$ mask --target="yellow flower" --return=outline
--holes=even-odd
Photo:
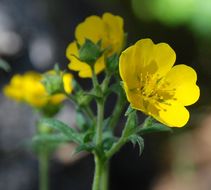
[[[75,34],[76,40],[79,45],[83,45],[86,39],[90,40],[94,43],[101,41],[102,50],[107,49],[103,55],[97,60],[94,67],[96,74],[100,73],[105,67],[105,57],[111,55],[115,53],[119,54],[123,48],[124,40],[123,20],[120,16],[115,16],[109,13],[104,13],[102,17],[96,16],[91,16],[85,19],[85,21],[81,23],[76,27]],[[91,67],[86,63],[78,60],[76,57],[79,57],[78,49],[75,41],[70,43],[66,51],[66,57],[70,60],[69,69],[79,72],[79,76],[83,78],[91,78],[92,76]]]
[[[48,104],[55,105],[59,104],[65,99],[65,95],[61,94],[58,94],[51,96],[48,95],[42,83],[41,84],[42,77],[43,76],[38,73],[34,72],[26,72],[26,73],[22,75],[18,74],[14,75],[11,80],[10,84],[6,85],[3,90],[4,94],[9,97],[15,100],[20,102],[24,102],[32,106],[32,107],[36,107],[38,108],[46,106]],[[64,74],[63,79],[64,85],[64,89],[65,89],[67,93],[71,93],[72,89],[71,83],[72,77],[72,75],[68,74]]]
[[[128,100],[133,108],[144,112],[164,124],[170,127],[181,127],[185,125],[189,119],[189,111],[184,107],[194,103],[198,100],[200,92],[199,88],[196,84],[197,76],[195,71],[191,67],[184,65],[179,65],[173,66],[176,59],[176,55],[173,49],[168,44],[164,43],[155,44],[149,39],[144,39],[139,41],[134,45],[129,47],[120,55],[120,74],[123,81],[127,97]]]

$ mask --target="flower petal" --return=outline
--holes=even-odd
[[[124,87],[126,94],[127,99],[130,103],[132,108],[139,110],[143,112],[147,112],[146,111],[143,105],[143,99],[140,95],[140,94],[135,92],[135,90],[130,90],[127,85],[128,84],[124,83]]]
[[[137,63],[135,59],[134,52],[135,46],[131,46],[124,51],[122,53],[120,56],[119,67],[120,75],[123,81],[126,82],[129,89],[136,88],[138,87],[139,82],[138,78],[137,67],[136,65]]]
[[[121,50],[123,45],[124,39],[123,21],[123,20],[120,16],[116,16],[109,13],[104,13],[102,17],[103,23],[104,21],[104,25],[107,35],[106,37],[109,39],[104,39],[108,42],[105,42],[104,46],[106,47],[103,48],[107,48],[106,46],[111,45],[112,45],[112,52],[117,52],[118,54]]]
[[[72,85],[72,81],[73,77],[70,73],[65,73],[63,76],[63,83],[65,92],[69,94],[71,93],[73,89]]]
[[[196,102],[198,99],[200,95],[200,91],[198,86],[196,84],[197,79],[197,75],[195,71],[191,67],[184,65],[180,64],[182,65],[177,65],[172,68],[170,72],[166,75],[166,80],[169,84],[170,86],[167,88],[175,88],[175,98],[179,101],[185,106],[190,105]]]
[[[151,39],[141,39],[143,40],[139,40],[135,45],[136,49],[135,57],[136,57],[137,70],[143,74],[143,75],[150,74],[155,74],[160,76],[160,77],[164,76],[167,72],[169,72],[172,67],[175,63],[176,55],[174,51],[168,44],[164,43],[154,44]]]
[[[167,103],[171,105],[164,104],[163,103],[158,105],[151,105],[151,107],[149,107],[150,113],[155,119],[166,125],[170,127],[182,127],[188,122],[189,118],[189,113],[187,109],[180,103],[177,101],[167,101],[169,102]]]
[[[87,17],[84,22],[80,23],[76,28],[75,32],[75,36],[79,44],[83,44],[85,41],[85,39],[88,39],[95,43],[97,43],[101,38],[102,40],[105,32],[104,29],[104,24],[101,18],[97,16],[89,16],[91,17]]]

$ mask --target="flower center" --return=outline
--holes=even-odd
[[[169,83],[162,77],[159,76],[159,74],[149,74],[148,72],[144,75],[141,73],[138,77],[139,82],[139,86],[140,87],[136,88],[136,92],[141,96],[144,101],[144,106],[147,110],[147,107],[148,103],[151,103],[155,105],[161,109],[166,110],[161,107],[161,104],[169,105],[170,106],[171,105],[168,100],[177,100],[174,97],[176,89],[171,87]]]

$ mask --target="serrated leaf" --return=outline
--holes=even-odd
[[[38,143],[55,143],[68,141],[68,140],[67,136],[66,136],[62,134],[41,134],[34,136],[32,139],[33,142]]]
[[[129,139],[135,147],[136,144],[138,144],[139,148],[139,155],[141,155],[142,151],[143,153],[144,147],[144,140],[141,136],[135,135],[131,135],[129,138]]]
[[[68,141],[68,139],[65,135],[61,134],[41,134],[34,136],[32,139],[32,147],[34,150],[39,152],[40,151],[45,151],[50,152],[54,151],[57,146],[62,143]]]
[[[86,122],[84,117],[82,113],[81,112],[77,112],[76,117],[76,124],[78,128],[79,126],[79,129],[83,130],[85,125],[86,125]]]
[[[50,119],[52,118],[48,119],[42,119],[38,122],[41,124],[47,126],[56,130],[67,136],[69,140],[77,143],[82,143],[82,138],[81,134],[80,134],[72,128],[68,126],[62,122],[58,120],[54,119]]]
[[[155,123],[149,127],[145,127],[140,129],[139,132],[141,134],[153,133],[158,132],[172,132],[174,131],[170,128],[162,124],[158,123]]]
[[[110,149],[117,140],[115,137],[108,137],[110,138],[105,138],[103,141],[103,147],[104,151],[106,151]]]
[[[75,153],[78,153],[82,151],[92,152],[95,148],[95,147],[93,143],[84,143],[86,144],[82,144],[78,146],[75,150]]]
[[[151,117],[147,117],[145,121],[144,122],[143,127],[138,130],[138,133],[143,134],[149,133],[160,132],[173,132],[173,130],[169,127],[168,127],[165,125],[161,123],[158,123],[155,119]]]
[[[136,129],[138,125],[137,122],[137,116],[136,111],[133,111],[129,113],[128,116],[125,126],[124,132],[124,136],[126,137],[132,135],[134,132],[135,134],[135,129]]]

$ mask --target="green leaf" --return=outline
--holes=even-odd
[[[133,136],[132,134],[129,138],[129,139],[135,147],[136,144],[138,144],[139,148],[139,154],[140,156],[144,149],[144,139],[142,137],[135,134]]]
[[[92,152],[95,148],[95,145],[92,143],[85,143],[80,145],[75,149],[75,153],[78,153],[82,151]]]
[[[107,58],[106,63],[106,68],[107,68],[109,72],[113,73],[116,72],[117,68],[118,69],[119,58],[117,54],[115,54],[111,55],[111,56]]]
[[[148,117],[145,121],[142,128],[138,129],[138,133],[143,134],[151,133],[160,132],[173,132],[173,130],[169,127],[168,127],[165,125],[157,122],[154,118],[150,117]]]
[[[64,142],[70,140],[67,138],[68,137],[62,134],[41,134],[34,136],[32,139],[33,142],[38,143],[44,144],[47,143],[57,143]]]
[[[41,134],[34,136],[32,139],[32,148],[36,151],[43,151],[52,152],[56,149],[58,145],[65,142],[69,140],[65,135],[61,134]]]
[[[58,120],[49,118],[47,119],[42,119],[38,122],[40,123],[38,124],[45,125],[58,131],[67,136],[69,140],[79,144],[83,142],[81,134],[80,134],[72,128],[68,126],[62,122]]]
[[[127,137],[136,132],[135,128],[136,129],[138,125],[137,122],[138,122],[137,120],[137,116],[136,111],[133,110],[133,111],[128,114],[128,116],[125,126],[124,132],[124,136]]]
[[[159,132],[172,132],[174,131],[170,128],[160,123],[154,123],[154,124],[148,127],[144,127],[139,130],[139,133],[142,134],[152,133]]]
[[[0,69],[2,69],[7,72],[9,72],[11,69],[10,65],[4,60],[0,58]]]
[[[85,128],[86,124],[86,122],[84,116],[81,112],[77,112],[76,115],[76,124],[78,128],[79,126],[79,129],[83,130]]]

